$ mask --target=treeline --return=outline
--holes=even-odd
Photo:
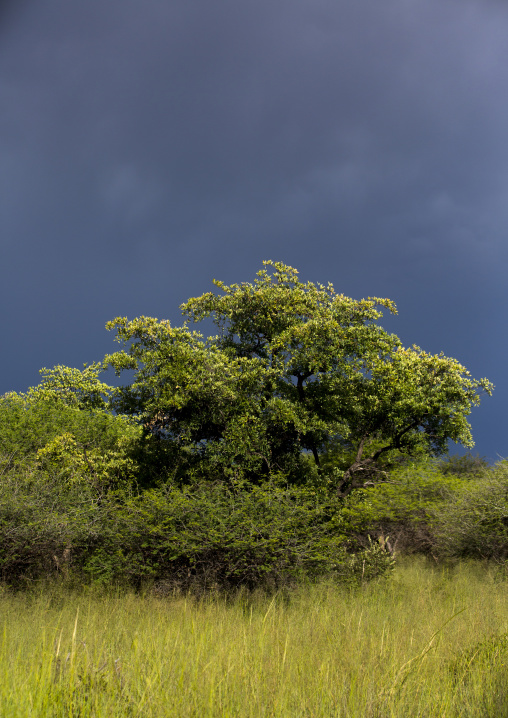
[[[61,366],[42,371],[42,382],[24,394],[9,393],[0,398],[0,580],[20,586],[57,573],[70,581],[122,582],[138,587],[148,582],[165,588],[275,587],[327,575],[344,582],[364,581],[390,571],[397,552],[419,551],[439,559],[470,557],[504,560],[507,548],[506,521],[507,465],[502,462],[492,469],[478,458],[440,460],[451,440],[471,447],[472,439],[467,417],[482,392],[490,394],[493,386],[485,379],[475,380],[455,359],[403,347],[397,337],[378,326],[382,306],[396,312],[392,301],[375,298],[358,301],[336,294],[332,285],[301,284],[293,268],[267,261],[253,284],[224,285],[181,306],[187,321],[214,320],[219,334],[205,339],[195,331],[151,318],[117,319],[108,325],[124,348],[81,370]],[[116,389],[102,380],[111,368],[130,381]]]

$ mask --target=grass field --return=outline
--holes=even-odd
[[[349,590],[321,584],[270,597],[241,595],[228,599],[218,596],[201,599],[169,596],[99,593],[93,590],[74,593],[55,587],[23,594],[11,594],[5,590],[0,596],[0,717],[11,718],[150,716],[310,717],[353,716],[360,718],[482,716],[493,718],[508,716],[508,582],[493,569],[471,564],[448,570],[413,561],[400,565],[391,578]]]

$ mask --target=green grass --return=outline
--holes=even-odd
[[[5,590],[0,596],[0,717],[11,718],[150,716],[312,717],[353,716],[360,718],[478,716],[501,718],[508,715],[508,584],[492,569],[469,563],[449,571],[415,561],[400,565],[390,579],[347,590],[324,584],[300,588],[274,597],[238,595],[235,599],[122,594],[74,593],[55,587],[28,594],[12,594]]]

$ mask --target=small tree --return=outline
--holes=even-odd
[[[49,474],[65,484],[87,484],[93,488],[96,496],[102,496],[108,489],[131,486],[136,480],[139,468],[136,458],[141,430],[131,417],[113,414],[110,409],[109,398],[112,388],[98,379],[103,364],[94,364],[81,370],[58,365],[50,370],[45,368],[40,371],[43,378],[40,384],[23,393],[10,392],[0,398],[0,462],[5,470],[32,470]]]

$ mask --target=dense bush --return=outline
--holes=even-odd
[[[90,487],[64,481],[60,477],[52,476],[35,468],[13,470],[7,468],[7,461],[0,461],[1,481],[0,504],[0,578],[3,582],[19,585],[25,585],[36,579],[61,573],[68,574],[71,560],[71,552],[80,555],[86,553],[90,543],[100,530],[102,510],[96,500]]]
[[[102,492],[84,469],[72,444],[61,454],[56,450],[65,437],[63,432],[33,454],[31,465],[27,457],[14,466],[11,454],[0,459],[0,579],[19,586],[57,573],[77,582],[125,583],[138,587],[149,582],[160,589],[255,586],[275,587],[328,575],[344,583],[380,576],[391,568],[394,554],[417,552],[448,559],[474,558],[504,561],[508,558],[508,461],[470,473],[461,470],[470,460],[451,465],[428,461],[392,470],[383,482],[360,489],[343,499],[312,486],[285,487],[275,483],[232,489],[227,482],[204,482],[183,487],[168,481],[158,487],[142,491],[134,482],[124,482],[120,489],[111,482]]]
[[[149,582],[164,590],[170,587],[190,588],[255,586],[275,587],[327,575],[343,582],[365,580],[389,571],[396,553],[421,552],[439,558],[475,558],[505,560],[508,556],[508,461],[490,469],[476,456],[439,462],[426,460],[385,470],[384,479],[339,498],[312,470],[301,486],[284,486],[283,477],[256,485],[195,479],[171,481],[171,471],[157,486],[147,489],[138,481],[141,472],[135,458],[143,433],[122,416],[116,417],[99,409],[82,409],[45,400],[28,403],[16,394],[0,400],[0,426],[3,453],[0,460],[0,580],[20,585],[58,573],[74,581],[121,582],[138,587]]]
[[[377,546],[370,547],[359,557],[348,554],[348,541],[341,531],[341,519],[338,499],[319,498],[304,489],[288,489],[266,486],[232,492],[220,484],[183,491],[167,487],[150,491],[127,502],[121,513],[123,524],[117,535],[125,534],[122,550],[137,559],[128,570],[140,576],[147,565],[157,579],[186,585],[256,586],[265,585],[273,587],[301,580],[311,579],[327,574],[343,581],[353,581],[382,574],[391,567],[391,558]]]
[[[369,484],[353,493],[345,500],[342,512],[344,529],[359,546],[366,546],[370,537],[378,537],[395,553],[421,553],[433,556],[436,560],[442,557],[463,556],[480,557],[499,555],[498,543],[503,544],[503,527],[498,518],[492,514],[502,505],[495,497],[502,489],[504,471],[501,464],[491,470],[483,459],[469,455],[461,457],[450,457],[445,460],[421,460],[416,463],[407,463],[386,473],[384,480]],[[481,505],[489,505],[490,518],[482,529],[478,530],[477,523]],[[483,552],[474,548],[482,536]],[[478,500],[480,495],[488,502]],[[477,539],[472,538],[477,531]]]
[[[453,501],[443,503],[435,513],[434,530],[437,546],[440,555],[452,558],[470,558],[503,561],[508,560],[508,461],[501,461],[481,478],[462,486],[461,491],[456,494]]]
[[[98,500],[91,486],[66,482],[62,476],[38,470],[22,472],[4,471],[0,501],[0,571],[4,582],[22,584],[58,573],[77,581],[121,582],[138,587],[147,582],[182,588],[282,586],[301,580],[310,580],[326,574],[344,582],[364,580],[383,574],[391,568],[392,558],[376,543],[353,555],[342,529],[339,500],[320,497],[305,489],[286,489],[274,486],[256,487],[233,492],[223,484],[197,486],[190,490],[168,485],[131,495],[125,492],[111,492]]]
[[[67,403],[58,395],[35,392],[24,395],[10,394],[0,399],[0,579],[9,584],[24,585],[40,578],[59,574],[73,581],[124,582],[137,587],[148,581],[163,586],[196,587],[279,586],[328,574],[343,582],[365,580],[389,571],[393,559],[377,544],[367,544],[356,551],[342,528],[341,499],[316,488],[317,473],[310,470],[307,486],[281,487],[282,476],[255,486],[230,481],[203,480],[189,472],[186,484],[179,477],[171,481],[171,466],[159,472],[159,481],[150,480],[151,489],[144,488],[143,473],[147,468],[155,474],[160,457],[155,440],[123,416],[116,416],[99,407]]]
[[[463,483],[461,478],[452,473],[443,473],[441,466],[434,461],[421,461],[416,464],[408,464],[387,474],[386,480],[356,491],[346,499],[342,512],[345,527],[351,536],[355,537],[358,545],[366,545],[370,537],[377,537],[395,553],[414,553],[435,554],[437,549],[433,526],[436,514],[442,505],[453,502]]]

